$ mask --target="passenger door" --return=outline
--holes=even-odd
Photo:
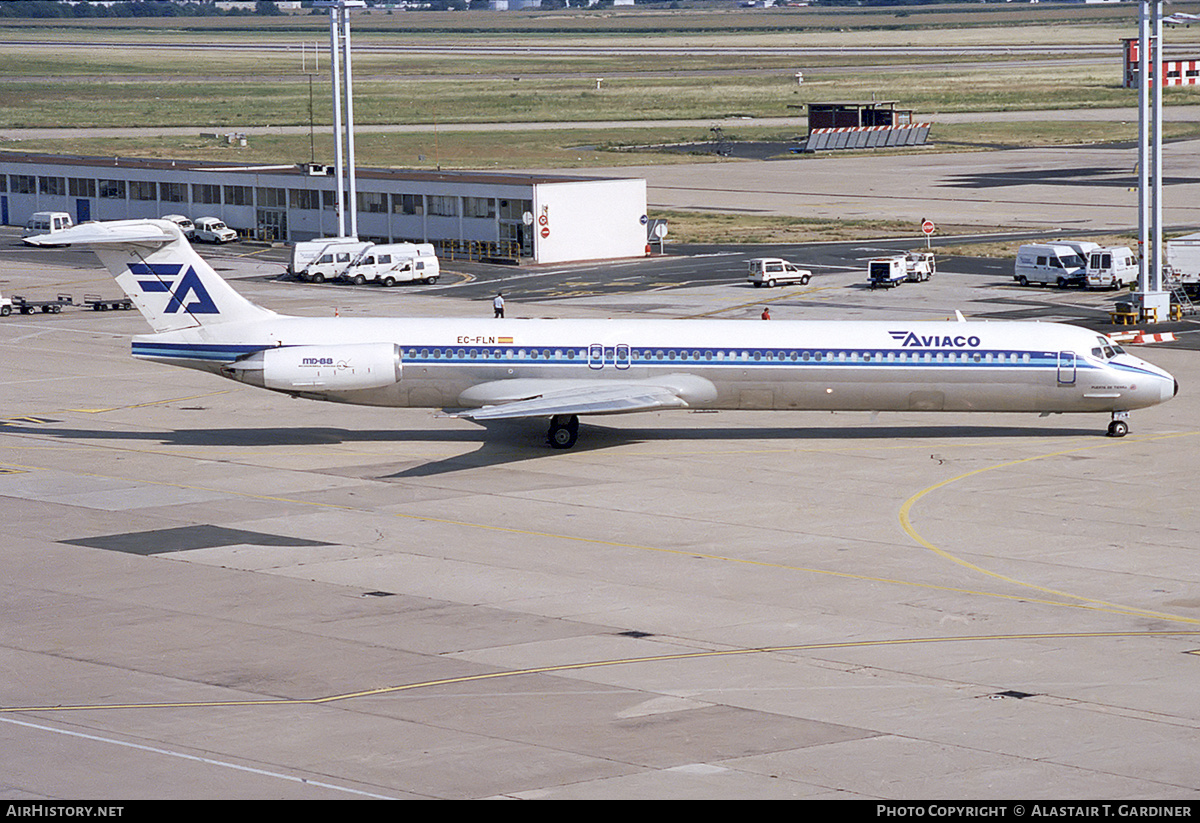
[[[1057,382],[1060,387],[1070,387],[1075,385],[1076,381],[1076,356],[1073,352],[1067,351],[1063,351],[1058,353],[1057,376]]]

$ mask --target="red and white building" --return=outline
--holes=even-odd
[[[1161,67],[1162,86],[1200,85],[1200,58],[1183,60],[1162,60]],[[1126,38],[1122,40],[1124,47],[1124,59],[1123,88],[1138,88],[1137,78],[1139,73],[1139,38]]]

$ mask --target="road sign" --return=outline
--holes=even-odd
[[[924,220],[921,225],[921,229],[923,233],[927,235],[931,235],[935,230],[935,225],[932,221],[928,220]]]

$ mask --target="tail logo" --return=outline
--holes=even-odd
[[[137,282],[143,293],[169,293],[171,298],[165,309],[165,313],[172,314],[182,309],[189,314],[220,314],[219,310],[192,267],[181,264],[156,264],[134,263],[129,266],[130,273],[139,278],[148,276],[155,279],[138,279]],[[194,298],[192,302],[185,305],[184,301],[190,297]]]

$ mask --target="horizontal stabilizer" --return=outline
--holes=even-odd
[[[175,238],[168,229],[147,220],[128,220],[99,223],[84,223],[59,232],[25,238],[24,242],[35,245],[58,246],[65,244],[98,245],[103,244],[139,244],[162,245],[170,242]]]

